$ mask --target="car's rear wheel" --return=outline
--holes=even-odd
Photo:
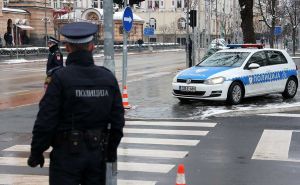
[[[284,92],[282,94],[283,97],[287,99],[293,98],[296,94],[297,93],[298,83],[297,78],[293,77],[290,77],[287,81]]]
[[[230,85],[227,96],[227,100],[226,100],[228,104],[232,105],[236,105],[240,103],[242,101],[243,97],[243,88],[241,84],[242,83],[236,82],[234,82]]]

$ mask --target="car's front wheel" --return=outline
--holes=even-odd
[[[297,78],[293,77],[290,77],[287,81],[284,92],[282,94],[283,97],[287,99],[293,98],[296,94],[297,93],[298,83]]]
[[[242,83],[236,82],[234,82],[230,85],[227,96],[227,100],[226,100],[228,104],[235,105],[239,104],[242,101],[243,97],[243,88],[241,84]]]

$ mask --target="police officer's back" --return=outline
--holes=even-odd
[[[63,67],[63,56],[60,50],[58,44],[59,42],[60,41],[52,37],[48,37],[48,45],[49,51],[47,64],[46,69],[46,73],[50,71],[49,70],[53,69],[57,67]]]
[[[117,148],[123,135],[122,130],[124,126],[124,110],[120,90],[116,79],[110,71],[103,67],[95,66],[92,55],[92,51],[94,47],[92,42],[93,36],[97,31],[97,26],[89,23],[76,23],[65,25],[59,32],[66,37],[66,48],[69,53],[67,60],[67,67],[56,70],[53,75],[45,94],[40,103],[40,109],[33,130],[33,136],[31,146],[31,154],[28,160],[28,165],[32,167],[39,165],[43,166],[44,161],[43,152],[51,146],[53,147],[50,157],[50,185],[77,185],[81,184],[90,185],[103,185],[105,180],[105,152],[107,155],[107,160],[111,162],[116,161],[117,155]],[[109,123],[111,126],[111,130],[108,136],[106,129]],[[106,138],[108,142],[107,148],[103,143]]]

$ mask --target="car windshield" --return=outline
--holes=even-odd
[[[249,56],[250,52],[218,52],[213,55],[209,57],[203,61],[198,64],[197,65],[197,66],[206,67],[240,67],[248,56]]]

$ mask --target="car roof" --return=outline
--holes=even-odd
[[[229,49],[224,49],[217,52],[247,52],[254,53],[260,51],[278,51],[282,52],[284,50],[279,49],[267,48],[260,49],[256,48],[245,48],[231,49],[227,48]]]

